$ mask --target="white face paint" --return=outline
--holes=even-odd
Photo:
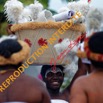
[[[50,72],[52,75],[51,76],[55,75],[54,74],[61,73],[61,76],[63,76],[63,72],[60,68],[56,68],[54,71],[53,68],[50,68],[50,69],[46,71],[45,76],[46,79],[49,75]]]

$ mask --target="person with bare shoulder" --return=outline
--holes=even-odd
[[[33,103],[50,103],[50,98],[48,93],[43,83],[37,79],[33,77],[31,77],[23,73],[24,69],[25,69],[22,63],[23,63],[24,59],[25,61],[29,55],[30,49],[28,45],[28,44],[23,41],[19,40],[16,39],[15,36],[5,36],[0,38],[0,103],[8,102],[10,103],[17,102],[22,103],[20,102]]]
[[[103,87],[102,89],[103,85],[103,32],[98,32],[94,33],[91,37],[88,37],[85,41],[85,48],[84,46],[86,56],[91,62],[92,70],[94,70],[90,74],[86,76],[82,76],[79,78],[74,82],[70,92],[70,103],[103,103]]]
[[[85,68],[81,68],[84,67],[84,66],[80,64],[80,63],[81,63],[80,59],[79,62],[80,65],[79,66],[78,68],[79,68],[76,73],[71,82],[70,85],[66,86],[68,87],[66,88],[61,92],[60,93],[60,88],[64,80],[64,74],[65,76],[64,71],[65,68],[61,65],[57,65],[55,66],[56,68],[57,69],[53,70],[54,65],[43,65],[41,69],[41,74],[42,78],[46,85],[46,87],[50,95],[52,103],[69,103],[69,98],[68,98],[70,94],[70,91],[72,84],[75,80],[77,78],[82,75],[86,75],[87,71],[87,69]]]

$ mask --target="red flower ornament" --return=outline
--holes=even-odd
[[[92,0],[88,0],[88,3],[92,2],[90,1]]]
[[[40,38],[38,41],[38,43],[40,46],[47,45],[47,39]]]
[[[58,41],[58,43],[60,43],[64,40],[60,38]]]
[[[24,40],[31,48],[32,44],[31,41],[29,39],[25,38]]]

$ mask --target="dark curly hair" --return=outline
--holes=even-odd
[[[103,54],[103,32],[97,32],[93,34],[94,35],[90,37],[88,44],[91,51],[95,53],[102,54]],[[97,68],[103,68],[103,62],[100,62],[93,60],[90,59],[93,66]]]
[[[0,56],[3,56],[5,58],[10,58],[13,53],[19,52],[22,48],[22,46],[16,41],[18,40],[9,39],[2,41],[0,44]],[[0,65],[0,70],[3,69],[3,70],[7,67],[12,66],[14,68],[19,68],[17,67],[21,66],[22,63],[20,63],[16,65],[8,64],[10,65]]]
[[[22,46],[16,41],[18,40],[8,39],[3,41],[0,43],[0,55],[6,58],[10,58],[10,57],[12,54],[17,52],[21,50],[22,48]]]

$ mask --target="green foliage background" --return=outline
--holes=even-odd
[[[3,7],[5,3],[7,0],[0,0],[0,35],[7,34],[6,29],[8,23],[7,23],[4,13],[3,14],[4,7]],[[49,1],[51,0],[38,0],[39,2],[43,4],[44,8],[46,8],[47,9],[49,5]],[[35,2],[33,1],[35,0],[18,0],[20,1],[25,5],[27,5]],[[77,1],[75,0],[61,0],[64,2]],[[51,10],[52,13],[57,13],[55,11]]]

